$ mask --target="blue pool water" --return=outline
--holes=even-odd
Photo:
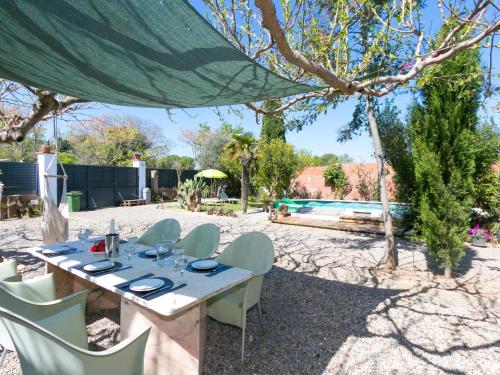
[[[378,211],[382,211],[382,204],[379,202],[347,201],[329,200],[313,200],[301,199],[295,200],[287,199],[283,199],[275,202],[275,208],[278,208],[280,204],[287,204],[289,212],[294,212],[303,208],[323,208],[347,210],[367,212]],[[394,215],[399,216],[407,210],[406,204],[392,203],[390,205],[391,211]]]

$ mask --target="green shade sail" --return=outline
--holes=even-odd
[[[181,0],[0,0],[0,77],[63,94],[98,102],[120,105],[149,107],[184,108],[228,105],[288,96],[315,90],[320,88],[295,83],[275,75],[250,59],[234,47],[205,20],[187,1]]]

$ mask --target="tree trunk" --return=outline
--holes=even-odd
[[[367,96],[366,101],[367,115],[373,142],[377,165],[378,177],[380,188],[380,197],[383,209],[382,214],[384,225],[386,244],[386,249],[385,268],[389,270],[394,270],[398,264],[398,255],[394,240],[392,221],[392,217],[389,205],[389,198],[385,178],[384,159],[383,161],[382,147],[373,106],[370,96]]]
[[[444,271],[444,276],[447,278],[452,278],[452,264],[448,262],[445,264]]]
[[[249,184],[249,168],[247,165],[243,164],[242,169],[241,189],[241,193],[242,209],[243,213],[247,213],[248,202]]]

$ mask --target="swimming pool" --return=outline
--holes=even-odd
[[[338,217],[344,217],[360,215],[369,215],[373,218],[382,218],[382,206],[381,202],[371,201],[355,201],[329,200],[291,199],[283,199],[274,202],[274,207],[278,209],[281,204],[287,204],[289,212],[298,214],[307,215],[321,214],[323,217],[327,215],[333,218]],[[391,212],[394,218],[401,218],[408,209],[407,205],[399,203],[390,203]]]

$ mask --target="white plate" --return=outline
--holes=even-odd
[[[70,247],[66,246],[58,246],[50,249],[44,249],[40,252],[45,255],[52,255],[68,251]]]
[[[82,268],[86,271],[91,271],[91,272],[109,269],[115,266],[114,262],[109,260],[105,260],[105,261],[98,262],[86,265]]]
[[[144,292],[153,290],[161,288],[164,284],[164,281],[160,279],[156,278],[150,278],[146,279],[142,279],[135,282],[129,285],[129,289],[133,291],[140,292]]]
[[[150,256],[156,256],[156,248],[154,248],[145,251],[145,255]],[[164,254],[168,253],[168,249],[163,248],[158,250],[160,255],[164,255]]]
[[[191,267],[196,269],[203,270],[211,269],[217,267],[218,263],[217,261],[213,260],[198,260],[200,261],[193,262],[191,265]]]

